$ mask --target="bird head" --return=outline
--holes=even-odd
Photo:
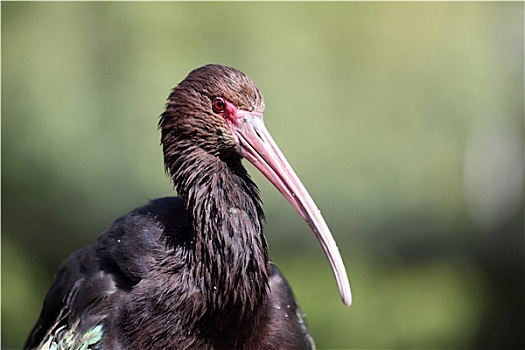
[[[173,159],[179,157],[185,152],[197,149],[218,157],[223,160],[245,158],[257,168],[280,192],[312,229],[327,256],[335,276],[343,302],[347,305],[351,305],[351,292],[344,265],[336,244],[329,229],[312,199],[268,132],[263,122],[264,100],[258,88],[250,78],[236,69],[219,65],[207,65],[192,71],[169,95],[166,111],[161,116],[159,124],[162,131],[162,141],[167,169],[173,173]]]
[[[186,143],[190,146],[197,147],[222,159],[242,156],[239,146],[235,128],[239,120],[250,115],[262,115],[264,108],[264,100],[258,88],[250,78],[238,70],[233,68],[214,64],[210,64],[194,70],[178,85],[173,89],[169,97],[166,110],[162,115],[159,125],[162,131],[162,141],[165,153],[169,153],[170,146],[176,146],[180,148],[181,143]]]

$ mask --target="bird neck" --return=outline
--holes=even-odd
[[[203,311],[211,317],[202,317],[207,322],[212,322],[214,313],[222,324],[228,324],[229,318],[235,320],[234,324],[245,321],[252,321],[255,313],[266,300],[270,269],[267,245],[262,228],[264,217],[258,190],[238,158],[226,161],[197,149],[187,153],[192,156],[181,158],[175,170],[171,169],[178,192],[183,198],[193,234],[188,255],[191,275],[207,302],[207,309]],[[202,327],[217,330],[218,324],[209,324]]]

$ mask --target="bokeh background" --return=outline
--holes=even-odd
[[[320,207],[343,253],[354,292],[354,306],[344,308],[324,255],[307,226],[262,176],[249,167],[262,192],[268,221],[266,230],[273,258],[290,280],[320,349],[383,348],[524,348],[524,237],[523,233],[524,3],[57,3],[3,2],[2,13],[2,349],[20,348],[39,314],[44,295],[59,264],[74,250],[91,243],[116,218],[154,198],[174,193],[164,173],[156,123],[170,89],[195,67],[212,62],[236,66],[256,80],[266,99],[266,125]]]

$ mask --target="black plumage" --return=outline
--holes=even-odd
[[[236,69],[217,65],[208,65],[195,70],[173,90],[159,122],[166,169],[172,178],[180,197],[158,199],[121,217],[91,245],[74,253],[62,264],[46,297],[41,314],[26,344],[25,349],[308,349],[315,346],[303,316],[284,277],[268,258],[268,249],[263,233],[264,216],[258,190],[241,163],[243,157],[257,164],[257,144],[250,141],[253,136],[264,139],[265,135],[258,122],[264,108],[263,98],[252,80]],[[324,244],[318,225],[301,203],[295,205],[294,198],[301,197],[303,188],[286,187],[290,173],[266,173],[265,165],[255,164],[280,190],[316,232],[333,266],[344,301],[349,304],[349,289],[339,255],[332,247],[333,241]]]

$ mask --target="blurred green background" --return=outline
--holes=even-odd
[[[116,218],[154,198],[173,194],[172,186],[164,173],[156,123],[169,91],[193,69],[207,63],[223,63],[240,69],[256,80],[266,99],[266,125],[325,215],[345,259],[354,294],[354,305],[348,309],[341,304],[333,278],[322,252],[307,226],[262,176],[249,167],[263,194],[268,223],[265,227],[272,257],[290,280],[320,349],[383,348],[524,348],[523,128],[524,120],[524,3],[120,3],[2,2],[2,348],[20,348],[37,317],[56,268],[72,251],[90,243]]]

